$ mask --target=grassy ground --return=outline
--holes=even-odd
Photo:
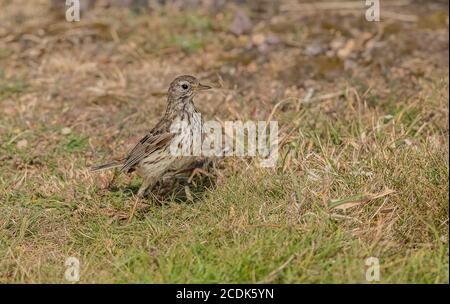
[[[81,262],[81,282],[230,283],[264,282],[283,283],[366,283],[366,257],[380,258],[380,283],[449,283],[448,221],[449,180],[448,87],[448,6],[442,2],[382,8],[382,22],[367,23],[359,10],[298,10],[288,2],[275,11],[229,5],[220,13],[203,8],[193,11],[156,10],[146,15],[122,9],[96,9],[83,14],[81,23],[67,23],[59,13],[48,15],[48,1],[0,1],[0,251],[0,282],[64,282],[65,258],[75,256]],[[217,84],[218,89],[197,97],[196,103],[207,118],[225,120],[264,120],[271,116],[280,123],[282,143],[280,160],[275,169],[261,169],[253,159],[225,159],[217,162],[209,177],[197,178],[190,184],[181,176],[173,185],[150,196],[128,223],[139,179],[135,176],[121,176],[112,192],[103,189],[113,172],[90,174],[88,167],[124,153],[157,121],[165,106],[164,92],[173,77],[187,73]],[[236,10],[244,10],[253,19],[251,31],[238,37],[228,32]],[[306,103],[304,99],[313,88],[315,94]],[[334,202],[347,203],[333,207]]]

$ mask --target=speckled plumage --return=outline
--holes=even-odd
[[[92,171],[95,171],[117,167],[120,167],[120,172],[129,172],[136,171],[139,175],[143,177],[143,182],[138,192],[138,197],[143,197],[156,183],[165,173],[185,169],[196,159],[192,156],[178,156],[171,153],[170,147],[173,142],[182,143],[185,136],[192,136],[192,134],[174,133],[171,132],[171,127],[176,123],[184,122],[188,126],[187,130],[194,130],[201,133],[202,127],[202,122],[200,114],[195,107],[193,103],[193,97],[197,91],[211,88],[201,84],[194,76],[184,75],[176,78],[170,85],[168,92],[168,102],[166,110],[163,116],[153,129],[147,133],[125,157],[117,161],[94,167]]]

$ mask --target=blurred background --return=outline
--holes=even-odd
[[[152,106],[156,99],[148,97],[163,95],[171,80],[178,74],[192,74],[218,84],[222,89],[202,105],[206,115],[220,115],[257,119],[267,117],[275,104],[284,99],[299,100],[322,93],[337,97],[350,87],[367,96],[366,102],[388,107],[393,96],[412,96],[420,90],[418,83],[440,70],[444,72],[448,66],[448,3],[444,1],[383,1],[381,8],[381,22],[368,22],[365,17],[366,8],[363,1],[328,1],[308,2],[291,0],[287,1],[205,0],[172,1],[140,0],[80,0],[81,22],[67,22],[65,18],[66,8],[64,0],[20,1],[1,0],[0,18],[0,70],[3,79],[16,79],[18,83],[4,84],[8,91],[28,85],[39,90],[36,103],[50,111],[68,107],[72,111],[64,111],[64,121],[72,121],[82,115],[102,116],[91,108],[102,104],[102,111],[123,112],[125,116],[135,109],[129,103],[134,100],[147,101],[140,106]],[[291,102],[283,107],[293,106],[298,111],[300,102]],[[165,103],[158,103],[155,112],[160,112]],[[327,111],[327,103],[321,109]]]

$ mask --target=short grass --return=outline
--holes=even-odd
[[[76,256],[81,264],[80,283],[366,283],[367,257],[376,257],[380,260],[380,283],[449,283],[448,217],[449,207],[448,62],[448,19],[435,17],[444,14],[412,6],[406,11],[432,23],[389,20],[377,27],[365,23],[356,37],[347,30],[360,22],[354,15],[343,18],[336,12],[323,18],[320,12],[297,21],[298,14],[261,19],[252,34],[236,37],[226,32],[233,15],[233,6],[225,13],[156,11],[150,16],[118,10],[93,10],[77,26],[65,22],[57,15],[50,23],[46,13],[48,1],[0,3],[5,8],[0,16],[0,78],[0,283],[64,283],[65,259]],[[137,176],[121,176],[112,190],[103,189],[113,172],[91,173],[88,166],[122,154],[150,127],[164,110],[164,92],[173,76],[184,73],[194,74],[218,84],[219,89],[197,97],[197,105],[208,118],[251,120],[276,119],[280,126],[280,159],[275,168],[262,169],[256,159],[228,158],[216,161],[210,177],[196,178],[190,184],[183,176],[148,198],[128,221],[140,181]],[[320,42],[324,48],[341,39],[358,41],[363,36],[382,48],[362,44],[352,49],[354,57],[345,58],[340,55],[306,55],[300,50]],[[251,43],[255,35],[276,35],[282,42],[264,49]],[[316,92],[308,103],[300,103],[311,87]],[[346,204],[333,208],[332,202],[354,203],[353,208]]]

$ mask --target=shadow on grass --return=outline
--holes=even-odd
[[[201,198],[206,190],[214,186],[215,182],[215,178],[208,169],[212,166],[209,164],[199,163],[195,167],[205,171],[212,176],[207,176],[203,175],[194,177],[189,180],[193,169],[188,172],[178,174],[172,177],[166,177],[159,181],[155,186],[142,201],[142,203],[152,205],[160,205],[160,206],[171,203],[192,204]],[[110,192],[121,192],[130,199],[136,196],[142,183],[133,182],[128,185],[120,186],[113,184],[109,189]]]

